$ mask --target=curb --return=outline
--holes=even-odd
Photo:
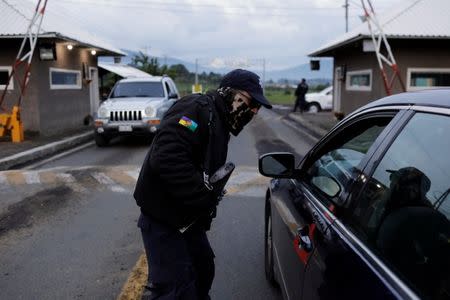
[[[60,141],[37,147],[0,159],[0,171],[11,169],[13,167],[31,162],[51,155],[58,152],[68,149],[93,139],[93,132],[86,132]]]
[[[318,139],[322,138],[328,131],[324,129],[320,128],[316,125],[304,119],[303,118],[292,113],[290,113],[285,117],[288,119],[297,123],[298,124],[311,135]]]

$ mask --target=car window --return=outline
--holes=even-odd
[[[112,93],[111,98],[132,97],[164,97],[164,91],[161,82],[121,82],[117,84]]]
[[[355,206],[349,221],[351,228],[402,277],[421,294],[429,298],[444,299],[450,295],[450,243],[450,199],[449,195],[450,189],[450,117],[440,115],[417,113],[408,123],[392,144],[377,167],[372,177],[366,184]]]
[[[359,121],[346,128],[340,133],[329,141],[323,146],[305,166],[305,178],[304,182],[308,184],[314,189],[318,191],[318,198],[322,200],[326,206],[330,205],[329,201],[334,202],[347,190],[351,181],[355,179],[360,170],[359,166],[369,149],[383,130],[392,119],[392,117],[374,117]],[[329,193],[331,191],[338,191],[335,195]]]

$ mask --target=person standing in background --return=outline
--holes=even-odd
[[[308,86],[305,79],[303,78],[297,87],[295,92],[296,100],[294,107],[293,112],[296,112],[298,106],[300,109],[300,113],[302,113],[307,110],[305,96],[308,91]]]

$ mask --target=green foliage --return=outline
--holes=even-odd
[[[158,59],[154,57],[151,58],[147,55],[140,51],[139,52],[139,53],[132,58],[132,65],[138,68],[143,71],[153,75],[160,75],[160,70],[159,66]]]
[[[295,90],[294,88],[286,87],[276,87],[272,86],[270,87],[266,87],[265,90],[265,95],[272,104],[291,105],[295,102],[294,92]]]

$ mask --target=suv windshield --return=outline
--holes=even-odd
[[[124,82],[118,84],[115,88],[111,95],[111,98],[130,97],[164,97],[164,93],[163,86],[160,82]]]

